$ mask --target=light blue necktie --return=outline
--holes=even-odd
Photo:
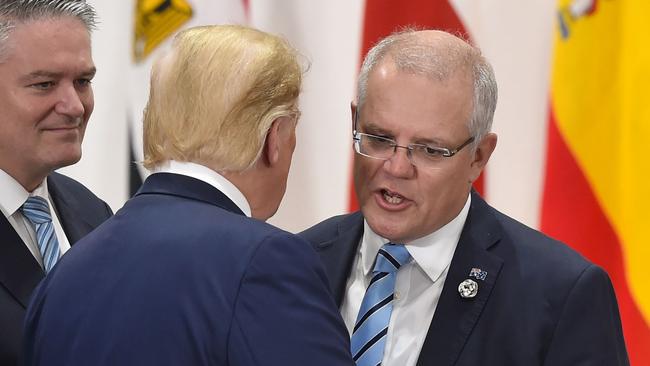
[[[362,302],[351,339],[351,351],[357,366],[376,366],[381,365],[385,346],[389,322],[393,306],[394,289],[398,268],[410,261],[411,257],[404,245],[388,243],[379,250],[373,271],[373,277],[369,284]]]
[[[32,224],[35,230],[38,242],[38,246],[42,256],[44,268],[46,274],[54,267],[59,257],[60,251],[58,241],[56,236],[48,203],[44,198],[36,196],[28,198],[21,208],[23,214]]]

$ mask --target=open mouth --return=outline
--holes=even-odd
[[[404,201],[404,197],[396,193],[391,192],[387,190],[383,189],[382,192],[383,197],[385,201],[391,204],[399,204],[403,202]]]

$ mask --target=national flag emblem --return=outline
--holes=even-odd
[[[479,268],[472,268],[470,272],[469,277],[473,277],[479,280],[484,281],[488,273]]]
[[[146,58],[156,47],[171,35],[182,27],[193,15],[193,10],[186,0],[138,0],[136,5],[135,26],[135,34],[133,46],[133,54],[136,62],[140,62]]]

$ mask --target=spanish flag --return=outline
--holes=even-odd
[[[557,23],[551,87],[551,106],[548,136],[547,166],[542,207],[541,230],[569,244],[609,273],[616,291],[631,365],[650,365],[650,283],[645,265],[650,265],[650,151],[650,49],[650,2],[643,0],[560,0],[557,10]]]

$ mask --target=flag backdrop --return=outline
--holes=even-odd
[[[327,217],[345,212],[350,206],[351,121],[349,103],[354,97],[355,83],[361,55],[380,37],[399,25],[413,24],[467,32],[494,66],[500,94],[493,128],[500,138],[486,177],[485,196],[495,207],[533,227],[540,227],[575,247],[610,272],[619,300],[630,357],[634,365],[650,364],[648,330],[650,294],[643,277],[650,230],[641,228],[650,216],[642,210],[650,204],[643,191],[649,169],[644,148],[648,145],[650,120],[645,87],[649,85],[648,30],[642,19],[649,11],[642,0],[564,0],[557,9],[553,1],[494,0],[399,1],[387,0],[343,0],[315,1],[293,0],[89,0],[98,10],[100,25],[93,35],[93,56],[99,72],[94,80],[95,108],[85,137],[83,161],[62,170],[86,184],[117,211],[128,196],[128,129],[132,132],[134,142],[140,141],[142,109],[147,98],[150,62],[169,42],[169,33],[138,62],[134,62],[135,50],[144,51],[144,44],[135,42],[135,20],[149,10],[151,23],[165,18],[177,23],[191,8],[192,16],[179,26],[219,23],[245,23],[284,36],[307,58],[309,65],[301,98],[302,119],[298,127],[298,140],[285,198],[272,223],[290,231],[297,232]],[[551,112],[546,155],[549,87],[553,42],[555,42]],[[141,149],[133,157],[141,160]]]
[[[543,200],[541,228],[544,232],[569,244],[593,261],[606,269],[612,279],[619,303],[631,365],[650,365],[650,284],[645,267],[650,260],[650,198],[647,187],[650,180],[650,155],[647,150],[650,143],[650,25],[646,19],[650,11],[650,3],[641,0],[595,1],[559,1],[551,90],[551,109],[548,136],[547,169]]]
[[[150,70],[156,57],[168,48],[175,33],[187,27],[199,25],[224,23],[237,24],[245,24],[248,0],[131,0],[131,5],[134,9],[133,21],[130,26],[131,32],[131,38],[129,43],[131,47],[131,65],[128,78],[129,88],[127,119],[130,127],[127,139],[132,143],[128,157],[132,168],[130,178],[131,186],[129,190],[132,195],[137,188],[137,174],[144,177],[147,173],[141,165],[132,163],[142,161],[143,157],[142,144],[142,112],[148,98]]]

